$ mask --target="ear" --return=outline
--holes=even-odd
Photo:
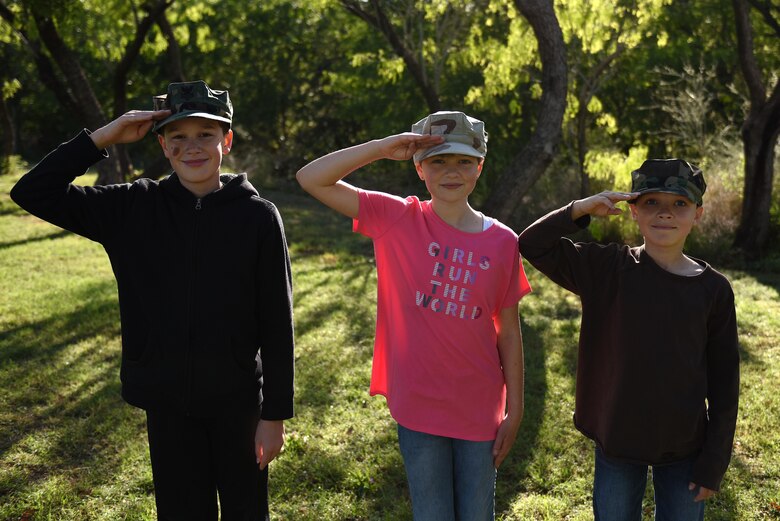
[[[417,162],[415,162],[415,167],[419,178],[424,181],[425,180],[423,172],[421,163]]]
[[[698,223],[701,218],[703,214],[704,210],[703,206],[698,206],[696,210],[696,212],[694,220],[694,224]]]
[[[225,134],[223,144],[223,155],[229,154],[232,148],[233,138],[233,132],[230,128]]]
[[[637,217],[637,213],[636,204],[629,203],[629,207],[631,215],[633,220],[636,221]]]
[[[158,141],[163,151],[165,157],[169,159],[170,159],[168,148],[163,134],[157,134]]]

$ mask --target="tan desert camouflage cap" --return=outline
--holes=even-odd
[[[418,163],[428,157],[444,154],[461,154],[481,158],[486,156],[488,135],[485,131],[483,122],[458,111],[440,111],[430,115],[414,124],[411,129],[412,133],[427,135],[443,135],[445,139],[443,143],[417,152],[413,157],[414,162]]]

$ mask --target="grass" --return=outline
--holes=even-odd
[[[143,412],[123,403],[119,395],[119,328],[116,290],[107,257],[99,245],[57,229],[20,211],[6,196],[16,177],[0,176],[0,520],[154,520],[154,497],[146,444]],[[288,422],[286,448],[271,468],[272,511],[276,520],[395,520],[412,518],[393,422],[381,397],[368,397],[375,302],[375,274],[369,241],[350,233],[350,223],[293,191],[268,194],[284,215],[294,269],[297,346],[296,417]],[[535,291],[520,304],[526,354],[526,416],[515,446],[498,475],[496,506],[499,520],[591,520],[592,445],[572,425],[575,349],[580,317],[578,299],[557,288],[529,267],[528,272]],[[719,495],[708,504],[706,520],[780,520],[780,397],[776,391],[780,376],[780,275],[727,270],[736,292],[742,356],[741,406],[733,459]],[[644,517],[651,520],[652,498],[648,492]]]

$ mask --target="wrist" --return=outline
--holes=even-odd
[[[93,142],[98,150],[102,150],[107,148],[110,144],[104,135],[103,128],[99,128],[93,132],[89,133],[89,137]]]
[[[572,203],[571,208],[571,220],[576,221],[580,218],[588,214],[589,213],[582,209],[582,200],[577,200]]]

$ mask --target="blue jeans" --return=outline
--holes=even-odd
[[[642,521],[642,502],[647,482],[648,466],[617,461],[604,456],[601,450],[597,446],[595,458],[595,469],[593,499],[595,521]],[[704,521],[704,501],[693,502],[698,490],[689,491],[693,458],[672,464],[652,467],[652,471],[656,509],[655,514],[656,521]]]
[[[496,473],[492,453],[493,441],[477,442],[439,436],[413,431],[398,424],[399,444],[405,467],[411,496],[414,521],[492,521],[494,517],[494,502]]]

